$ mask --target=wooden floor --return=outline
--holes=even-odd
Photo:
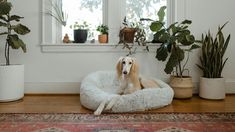
[[[0,103],[0,113],[54,113],[92,113],[92,111],[88,110],[81,106],[79,98],[79,95],[26,95],[22,100],[14,102],[6,103]],[[147,111],[152,113],[163,112],[235,112],[235,95],[227,95],[225,100],[221,100],[217,101],[209,100],[202,99],[197,96],[195,96],[191,99],[183,100],[174,99],[171,105],[155,110]]]

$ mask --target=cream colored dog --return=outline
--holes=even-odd
[[[136,64],[136,59],[131,57],[120,57],[116,66],[117,75],[120,82],[120,90],[119,94],[130,94],[138,90],[141,90],[141,87],[139,77],[139,70],[137,62]]]

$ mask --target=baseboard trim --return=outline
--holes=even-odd
[[[30,82],[26,82],[25,85],[25,94],[79,94],[80,88],[80,83],[78,82],[38,82],[34,83]]]
[[[31,83],[27,82],[25,84],[25,94],[34,94],[38,95],[47,94],[79,94],[80,88],[80,82],[38,82],[34,83],[30,82]],[[226,93],[229,94],[235,94],[235,81],[231,80],[227,80],[229,81],[226,81]],[[198,93],[199,82],[194,82],[194,88],[193,93],[196,94]]]

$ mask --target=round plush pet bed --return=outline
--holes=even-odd
[[[172,101],[174,93],[171,87],[162,81],[157,79],[153,79],[159,84],[160,88],[149,88],[141,90],[139,90],[131,94],[121,95],[117,95],[120,85],[119,87],[119,82],[114,71],[99,71],[90,74],[86,77],[84,79],[81,84],[80,93],[80,100],[82,105],[87,108],[93,110],[95,110],[95,114],[99,114],[103,111],[107,110],[108,109],[104,107],[109,107],[109,112],[117,113],[124,112],[130,112],[143,111],[151,109],[159,108],[170,104]],[[115,104],[110,104],[111,100],[117,100],[113,103]]]

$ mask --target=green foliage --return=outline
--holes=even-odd
[[[128,50],[128,54],[126,56],[132,55],[136,53],[137,47],[138,46],[143,46],[144,48],[144,50],[149,51],[149,48],[147,44],[146,37],[146,33],[141,22],[142,21],[135,22],[131,22],[127,21],[127,20],[126,16],[123,20],[123,24],[124,26],[119,32],[119,41],[117,45],[121,45],[124,47],[121,49],[126,49]],[[131,37],[129,35],[125,35],[131,32],[134,33],[134,41],[132,42],[128,42],[125,40],[125,36]]]
[[[164,70],[167,74],[171,74],[172,72],[176,73],[176,76],[181,77],[183,76],[183,72],[186,70],[185,67],[188,61],[188,58],[184,64],[181,64],[185,57],[185,52],[189,52],[200,47],[199,45],[194,44],[196,40],[195,39],[194,34],[193,36],[188,28],[192,21],[188,20],[185,20],[180,23],[176,22],[172,24],[168,27],[165,27],[165,22],[163,21],[165,16],[165,11],[166,7],[164,6],[162,7],[161,7],[158,13],[158,20],[152,22],[150,26],[151,31],[155,32],[154,37],[154,41],[159,43],[160,41],[161,45],[157,50],[156,58],[160,61],[165,61],[168,59],[166,66]]]
[[[99,25],[96,30],[97,31],[98,31],[102,34],[108,34],[108,31],[109,29],[107,25],[105,25],[101,24],[103,25]]]
[[[20,48],[24,51],[22,52],[26,52],[26,46],[24,42],[19,38],[18,34],[20,35],[24,35],[29,33],[30,31],[30,29],[24,25],[17,23],[17,22],[21,21],[19,20],[24,18],[23,17],[16,15],[11,15],[10,12],[12,8],[12,4],[11,3],[4,0],[5,1],[0,1],[0,28],[2,28],[0,34],[1,35],[6,35],[5,53],[6,65],[10,65],[10,61],[9,48],[10,47],[13,49],[18,49]],[[14,22],[14,24],[11,23]]]
[[[224,55],[230,40],[230,34],[228,35],[226,39],[225,38],[223,32],[222,34],[222,30],[227,23],[225,23],[222,27],[218,26],[218,31],[214,39],[209,30],[208,33],[204,36],[202,33],[202,37],[201,41],[202,45],[201,51],[202,49],[202,54],[200,58],[201,65],[197,65],[203,72],[203,77],[210,78],[220,78],[222,77],[221,74],[225,64],[227,62],[228,58],[227,57],[224,61]]]
[[[75,22],[74,25],[70,25],[70,28],[73,29],[89,29],[89,24],[85,21],[81,22],[83,23]]]

